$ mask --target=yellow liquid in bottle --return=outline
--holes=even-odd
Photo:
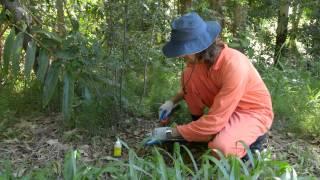
[[[121,155],[121,151],[122,153],[121,147],[114,147],[114,156],[116,157],[120,157]]]

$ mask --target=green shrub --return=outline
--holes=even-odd
[[[276,116],[276,120],[283,121],[289,130],[297,132],[303,135],[309,135],[311,134],[316,135],[320,135],[320,124],[316,122],[320,114],[320,84],[318,79],[312,75],[307,71],[297,69],[289,68],[282,71],[275,68],[269,68],[262,69],[262,75],[267,85],[272,97],[274,111]]]
[[[17,83],[10,84],[0,87],[0,132],[16,122],[17,117],[24,115],[28,115],[28,116],[36,114],[42,111],[40,104],[39,90],[37,89],[37,85],[33,84],[32,86],[24,86],[22,82],[17,81]]]

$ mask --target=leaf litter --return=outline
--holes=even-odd
[[[44,167],[51,165],[56,174],[62,174],[64,155],[72,149],[76,149],[80,152],[82,161],[96,165],[104,165],[113,152],[113,146],[116,139],[118,137],[128,144],[132,148],[136,150],[137,154],[143,156],[151,152],[141,144],[147,133],[150,133],[154,127],[158,126],[157,121],[138,118],[134,119],[130,118],[126,120],[121,124],[116,127],[110,128],[113,129],[105,134],[107,135],[88,136],[84,130],[76,129],[66,131],[61,127],[62,121],[62,114],[54,114],[49,116],[43,116],[20,119],[12,128],[8,128],[6,132],[0,134],[0,161],[8,160],[13,166],[15,176],[20,177],[30,170]],[[313,139],[308,142],[302,139],[297,139],[292,133],[282,133],[277,130],[272,130],[269,134],[268,146],[272,151],[276,159],[287,160],[298,168],[300,166],[309,168],[297,170],[303,175],[307,175],[311,172],[315,175],[320,176],[320,149],[318,139]],[[207,149],[207,144],[185,143],[194,155],[198,159]],[[168,151],[172,151],[172,144],[160,146]],[[127,159],[128,155],[124,147],[122,159]]]

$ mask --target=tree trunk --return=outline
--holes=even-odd
[[[109,1],[104,1],[104,2],[105,22],[107,26],[106,30],[104,32],[104,38],[102,42],[101,43],[105,45],[108,52],[108,56],[111,56],[112,51],[114,43],[115,34],[114,33],[114,21],[113,19],[114,15],[113,10],[115,9],[113,6],[114,2],[111,0]],[[109,68],[107,64],[106,65],[106,75],[108,75],[108,72]]]
[[[294,1],[293,2],[293,6],[292,17],[293,15],[292,22],[292,28],[289,35],[290,36],[290,40],[289,44],[290,48],[291,48],[295,51],[297,51],[296,40],[297,33],[300,21],[302,15],[303,9],[301,6],[301,4],[300,0],[296,0]]]
[[[3,52],[2,42],[3,38],[2,38],[4,33],[5,33],[6,30],[8,26],[7,24],[4,24],[4,27],[1,23],[0,28],[0,65],[1,67],[2,57],[2,50]]]
[[[185,14],[188,10],[189,9],[192,7],[192,0],[179,0],[179,6],[180,4],[179,12],[177,13],[181,14]]]
[[[120,72],[119,80],[120,85],[119,94],[119,115],[120,115],[119,119],[121,122],[122,118],[122,95],[124,70],[124,65],[126,65],[126,56],[128,55],[127,42],[127,34],[128,16],[128,0],[124,0],[124,16],[123,36],[122,53],[122,62],[120,62],[120,68],[119,66]]]
[[[290,0],[280,0],[280,6],[278,18],[278,24],[276,32],[277,34],[276,39],[276,43],[274,57],[274,65],[278,67],[280,67],[279,62],[280,61],[278,61],[281,54],[281,51],[286,40],[288,31],[288,22],[289,16],[288,18],[289,10]]]
[[[2,45],[2,38],[0,35],[0,66],[1,68],[2,60],[2,48],[3,50]],[[1,77],[1,76],[0,75],[0,77]]]
[[[57,17],[57,28],[59,32],[58,32],[60,36],[61,36],[65,35],[66,31],[65,25],[64,14],[64,4],[63,0],[56,0]]]
[[[224,3],[224,0],[210,0],[209,2],[211,9],[213,9],[214,12],[213,15],[219,22],[222,28],[225,26],[224,15],[223,17],[224,12],[223,14],[223,9],[222,7]]]
[[[236,1],[235,2],[235,6],[234,11],[232,32],[234,37],[238,37],[240,32],[244,30],[245,30],[245,28],[247,17],[247,12],[248,8],[247,4]]]

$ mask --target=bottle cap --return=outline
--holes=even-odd
[[[119,138],[117,138],[116,144],[117,146],[121,146],[121,143]]]

